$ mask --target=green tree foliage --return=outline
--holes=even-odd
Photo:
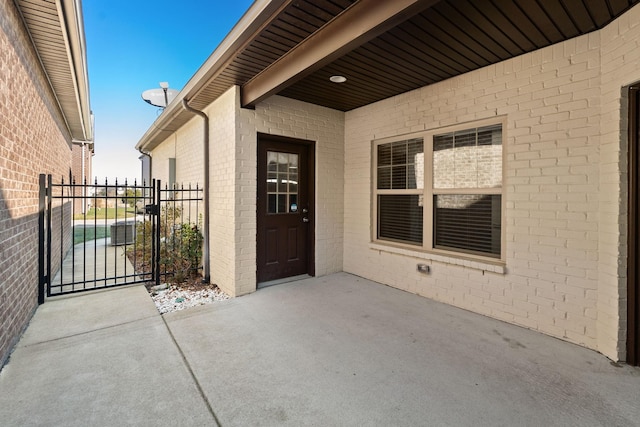
[[[134,208],[137,200],[142,198],[142,193],[140,189],[135,190],[131,188],[126,188],[126,189],[125,193],[121,199],[122,203],[125,204],[131,208]]]

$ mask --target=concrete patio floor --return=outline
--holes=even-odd
[[[264,288],[248,296],[160,316],[142,285],[48,300],[38,311],[0,376],[0,424],[4,426],[46,425],[51,426],[206,426],[306,426],[629,426],[640,425],[640,369],[613,363],[600,354],[563,341],[425,299],[348,274],[342,273]]]

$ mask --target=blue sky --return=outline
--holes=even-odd
[[[88,61],[91,104],[95,119],[95,155],[93,161],[93,173],[101,183],[106,178],[118,180],[140,178],[140,153],[133,148],[159,114],[159,109],[144,102],[140,94],[145,90],[159,87],[159,82],[168,81],[171,88],[180,90],[209,56],[251,5],[252,0],[199,0],[109,0],[83,0],[83,9]]]

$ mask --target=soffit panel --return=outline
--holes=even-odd
[[[543,1],[521,0],[474,0],[462,1],[441,1],[386,33],[345,55],[324,68],[281,91],[280,95],[345,111],[349,110],[434,83],[599,29],[636,4],[638,0],[587,0]],[[328,77],[334,74],[346,75],[348,82],[341,84],[330,83]]]
[[[17,3],[37,52],[66,121],[73,138],[84,139],[85,132],[81,115],[78,106],[76,87],[73,77],[74,72],[71,68],[67,43],[61,27],[62,23],[55,0],[18,0]]]
[[[243,51],[238,53],[228,66],[195,97],[189,103],[192,107],[200,109],[213,101],[232,86],[244,84],[294,47],[316,31],[355,2],[357,0],[301,0],[294,2],[288,7],[252,41]]]
[[[440,0],[436,4],[406,20],[385,33],[356,48],[322,68],[280,91],[280,95],[343,111],[347,111],[521,55],[601,28],[639,2],[640,0]],[[356,2],[358,0],[299,0],[291,3],[240,51],[202,87],[189,102],[192,107],[202,110],[234,85],[242,86]],[[166,123],[173,128],[189,120],[193,114],[179,111]],[[144,146],[151,149],[161,141],[157,135],[150,135],[144,141]],[[342,84],[331,83],[328,78],[333,75],[345,75],[349,80]]]

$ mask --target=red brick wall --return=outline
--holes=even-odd
[[[6,362],[10,352],[28,323],[37,306],[38,268],[38,173],[51,173],[58,181],[64,176],[66,182],[71,172],[71,141],[50,88],[40,66],[18,13],[12,0],[0,0],[0,367]],[[59,266],[59,254],[53,261]]]

